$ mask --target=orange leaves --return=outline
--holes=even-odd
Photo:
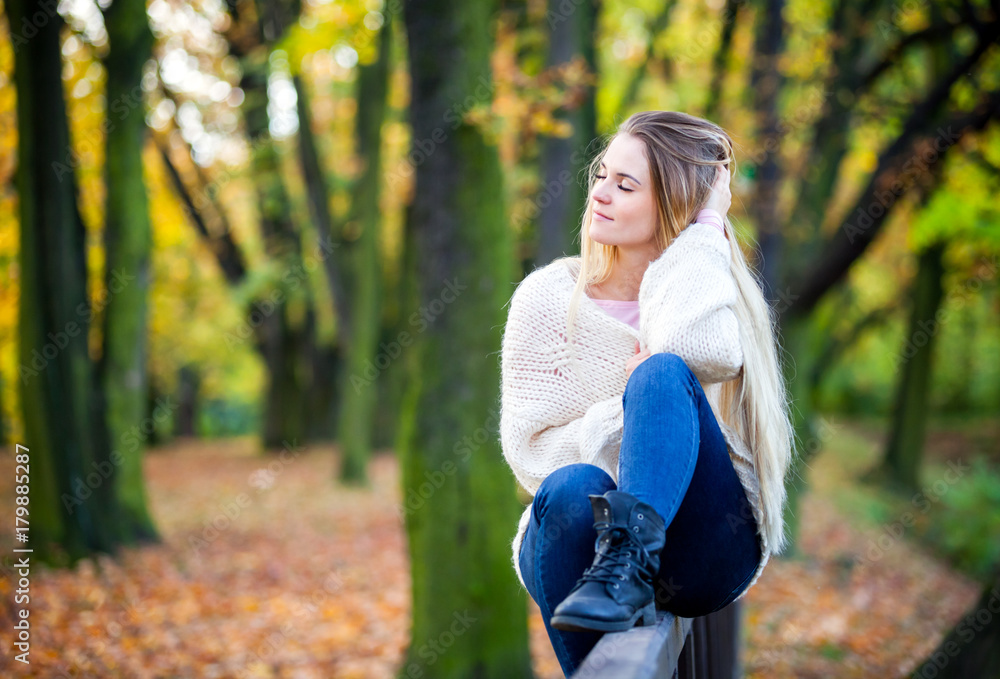
[[[584,100],[589,86],[596,85],[596,75],[588,69],[585,60],[579,55],[571,61],[542,69],[537,73],[528,72],[519,61],[519,54],[524,48],[523,42],[532,38],[516,27],[513,18],[502,18],[498,24],[496,46],[491,57],[493,81],[492,115],[502,122],[502,131],[499,139],[501,156],[506,164],[514,164],[523,147],[532,144],[538,136],[568,137],[573,133],[572,126],[560,117],[561,112],[578,108]]]
[[[32,664],[22,676],[393,678],[404,658],[410,633],[410,577],[404,534],[395,509],[400,499],[396,459],[382,455],[373,461],[371,491],[334,486],[335,452],[328,446],[310,447],[266,487],[251,486],[249,478],[270,460],[256,456],[253,439],[177,443],[146,456],[151,511],[165,538],[164,544],[126,550],[117,561],[104,556],[66,571],[36,570],[31,605],[33,626]],[[871,535],[843,520],[821,491],[808,496],[803,507],[802,561],[773,560],[744,601],[744,664],[748,677],[900,677],[913,668],[978,595],[978,588],[901,541],[872,563],[864,555]],[[529,630],[537,678],[556,679],[562,676],[536,606],[530,605]],[[241,512],[196,554],[187,538],[203,534],[204,521],[242,492],[249,498]],[[12,479],[11,459],[0,457],[0,478]],[[9,601],[13,591],[10,579],[0,579],[0,596]],[[0,676],[13,672],[8,655],[0,656]],[[0,487],[0,504],[10,500],[9,483]],[[9,620],[0,618],[4,634],[9,637]]]
[[[126,550],[117,562],[103,557],[66,571],[38,570],[31,615],[37,626],[27,676],[228,677],[392,677],[408,643],[409,581],[402,528],[393,510],[399,482],[394,461],[381,457],[373,466],[374,489],[370,492],[345,491],[333,485],[334,453],[330,447],[308,450],[263,490],[249,485],[251,475],[270,460],[256,456],[254,441],[181,444],[149,454],[146,461],[151,507],[165,544]],[[251,501],[196,557],[187,538],[202,535],[203,521],[241,492]],[[0,676],[14,670],[6,656],[0,660]],[[0,463],[3,478],[14,478],[5,457]],[[0,579],[0,594],[10,595],[10,582]],[[0,496],[7,501],[11,492],[4,486]]]

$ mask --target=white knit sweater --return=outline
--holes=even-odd
[[[622,398],[626,385],[625,364],[635,354],[635,340],[652,353],[669,352],[681,357],[699,380],[727,442],[731,458],[752,507],[758,526],[763,525],[758,479],[749,450],[736,432],[720,420],[721,383],[738,377],[744,360],[735,308],[738,293],[730,269],[729,241],[711,225],[697,222],[688,226],[647,269],[642,279],[639,292],[640,326],[638,331],[608,314],[586,295],[581,296],[572,344],[567,342],[566,318],[580,263],[579,257],[564,257],[530,273],[520,282],[511,299],[501,350],[502,378],[500,437],[504,457],[522,486],[533,496],[546,476],[562,466],[583,461],[603,469],[618,483],[617,463],[623,428]],[[531,513],[530,504],[522,514],[513,544],[513,565],[523,586],[518,556]],[[755,583],[771,554],[766,541],[761,533],[763,558],[750,584]]]

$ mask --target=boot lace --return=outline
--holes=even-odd
[[[586,569],[577,584],[577,588],[587,581],[602,582],[608,583],[617,589],[621,581],[627,580],[626,575],[618,572],[620,570],[628,571],[635,567],[636,572],[650,581],[653,574],[649,567],[648,553],[640,538],[625,526],[601,522],[595,525],[599,534],[595,548],[598,553],[594,563]],[[600,548],[602,542],[606,542],[606,549],[602,552]]]

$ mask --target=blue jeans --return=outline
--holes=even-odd
[[[550,640],[566,676],[571,675],[604,633],[554,630],[549,623],[554,609],[563,600],[595,557],[596,531],[588,495],[623,490],[652,505],[668,525],[659,573],[654,583],[656,607],[686,618],[706,615],[726,606],[744,591],[761,559],[761,549],[752,512],[729,456],[727,445],[699,382],[681,358],[671,353],[658,353],[643,361],[630,376],[623,396],[624,424],[618,471],[619,486],[598,466],[574,463],[555,470],[542,483],[534,498],[530,521],[519,554],[519,566],[529,593],[539,606]]]

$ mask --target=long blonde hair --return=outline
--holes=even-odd
[[[728,218],[724,220],[731,251],[730,268],[739,294],[736,309],[745,364],[738,377],[722,384],[720,409],[723,422],[735,430],[750,449],[760,483],[763,524],[759,528],[773,552],[780,552],[785,544],[783,515],[786,493],[784,480],[794,453],[795,437],[789,413],[789,403],[779,359],[777,336],[777,314],[766,301],[757,278],[748,265]],[[659,224],[654,239],[661,253],[686,226],[692,222],[709,197],[717,166],[734,164],[733,144],[728,134],[714,123],[680,112],[648,111],[634,114],[620,125],[614,136],[625,133],[643,141],[655,195]],[[571,342],[576,315],[585,287],[608,280],[618,256],[618,246],[597,243],[588,236],[592,217],[594,179],[608,144],[591,162],[589,168],[587,201],[582,220],[579,271],[568,314],[568,336]]]

